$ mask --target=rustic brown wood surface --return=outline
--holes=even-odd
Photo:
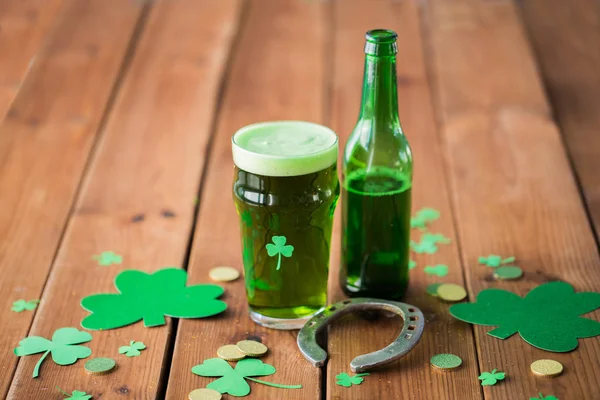
[[[355,400],[392,399],[525,399],[543,394],[566,400],[600,400],[600,339],[583,339],[575,352],[560,354],[536,350],[517,336],[502,341],[485,334],[492,328],[471,326],[451,318],[447,305],[424,293],[428,283],[451,282],[467,286],[470,301],[485,287],[502,287],[522,295],[540,283],[562,279],[580,290],[600,291],[600,259],[591,226],[600,227],[600,144],[598,140],[599,42],[599,5],[591,0],[558,1],[404,0],[0,0],[0,297],[0,397],[20,400],[65,398],[56,388],[85,391],[96,399],[187,399],[187,393],[214,380],[193,375],[189,369],[216,354],[218,346],[247,338],[259,340],[271,348],[264,361],[277,367],[277,373],[263,380],[284,384],[303,384],[303,389],[280,389],[253,383],[249,399]],[[355,356],[384,347],[400,332],[400,319],[348,317],[330,327],[326,340],[330,358],[326,368],[313,368],[297,351],[295,331],[273,331],[258,326],[248,319],[243,279],[223,284],[228,310],[220,316],[197,320],[168,321],[164,327],[146,328],[140,323],[110,331],[92,331],[92,357],[114,357],[118,370],[103,376],[86,375],[82,360],[71,366],[58,366],[48,356],[36,380],[30,376],[41,354],[18,358],[11,352],[28,334],[49,337],[56,328],[78,325],[86,313],[79,304],[84,295],[114,291],[113,278],[125,268],[153,271],[169,265],[188,269],[190,284],[209,282],[208,271],[217,264],[241,268],[238,220],[231,197],[233,171],[230,137],[239,127],[262,120],[297,119],[328,124],[338,132],[342,148],[356,121],[362,80],[364,31],[381,26],[399,31],[398,82],[400,116],[415,157],[413,208],[436,207],[442,215],[430,228],[453,239],[433,255],[412,255],[418,266],[411,271],[411,286],[405,301],[423,309],[427,326],[420,344],[406,358],[371,373],[361,385],[348,388],[335,385],[337,373],[350,372],[349,363]],[[497,282],[476,258],[491,254],[515,255],[526,276],[517,282]],[[550,357],[565,364],[565,374],[555,379],[536,379],[528,369],[531,361]],[[330,277],[330,302],[344,299],[337,280],[340,232],[338,207]],[[429,366],[430,356],[446,351],[461,356],[465,363],[455,372],[439,373]],[[477,375],[494,367],[507,372],[507,379],[493,387],[481,388]],[[101,267],[92,256],[110,249],[123,256],[123,264]],[[118,348],[134,339],[148,345],[139,358],[118,355]],[[37,310],[13,313],[11,303],[18,299],[42,299]],[[426,276],[425,265],[448,264],[448,277]],[[600,321],[600,311],[589,316]]]
[[[525,0],[521,2],[522,17],[530,34],[532,48],[538,58],[540,70],[546,86],[558,124],[561,130],[582,189],[597,236],[600,235],[600,133],[600,72],[600,2],[593,0],[571,0],[566,2],[558,0]]]

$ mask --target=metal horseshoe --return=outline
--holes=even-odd
[[[306,359],[315,367],[323,366],[327,358],[327,352],[318,345],[316,339],[317,334],[329,324],[341,317],[354,311],[373,310],[380,310],[392,312],[402,317],[404,321],[404,326],[398,337],[390,344],[384,348],[371,353],[358,356],[351,361],[350,366],[353,372],[358,373],[392,362],[402,357],[412,350],[421,337],[424,327],[424,316],[418,308],[404,303],[370,298],[356,298],[336,303],[315,314],[303,327],[298,334],[297,341],[300,350]]]

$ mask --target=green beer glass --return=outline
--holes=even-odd
[[[233,189],[234,201],[240,220],[244,274],[250,316],[257,324],[276,329],[299,329],[314,314],[326,306],[327,298],[327,286],[333,217],[340,190],[337,174],[338,139],[334,132],[328,128],[314,123],[295,121],[278,121],[249,125],[236,132],[232,139],[232,149],[235,168]]]

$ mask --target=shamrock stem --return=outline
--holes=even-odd
[[[363,373],[354,375],[356,377],[360,377],[370,375],[369,373]]]
[[[488,335],[501,339],[505,339],[516,333],[519,330],[509,326],[505,327],[501,326],[488,332]]]
[[[278,256],[278,261],[277,265],[276,270],[279,270],[280,269],[281,259],[282,255],[281,257],[281,253],[279,253]]]
[[[244,377],[246,379],[269,386],[278,388],[289,389],[298,389],[302,388],[302,385],[285,385],[274,383],[264,381],[248,377]]]
[[[35,378],[39,376],[39,369],[41,365],[42,362],[50,352],[50,350],[47,350],[39,360],[36,364],[34,368],[33,374],[33,378]]]
[[[71,395],[64,391],[60,388],[57,386],[56,385],[56,389],[62,393],[64,395],[68,397],[71,397]]]

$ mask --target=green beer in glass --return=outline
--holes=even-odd
[[[338,139],[334,132],[328,128],[314,123],[295,121],[278,121],[249,125],[236,132],[232,139],[232,148],[235,167],[233,190],[235,204],[240,220],[245,283],[251,318],[260,325],[278,329],[298,329],[315,313],[324,307],[327,301],[327,286],[333,216],[340,190],[337,174]]]

